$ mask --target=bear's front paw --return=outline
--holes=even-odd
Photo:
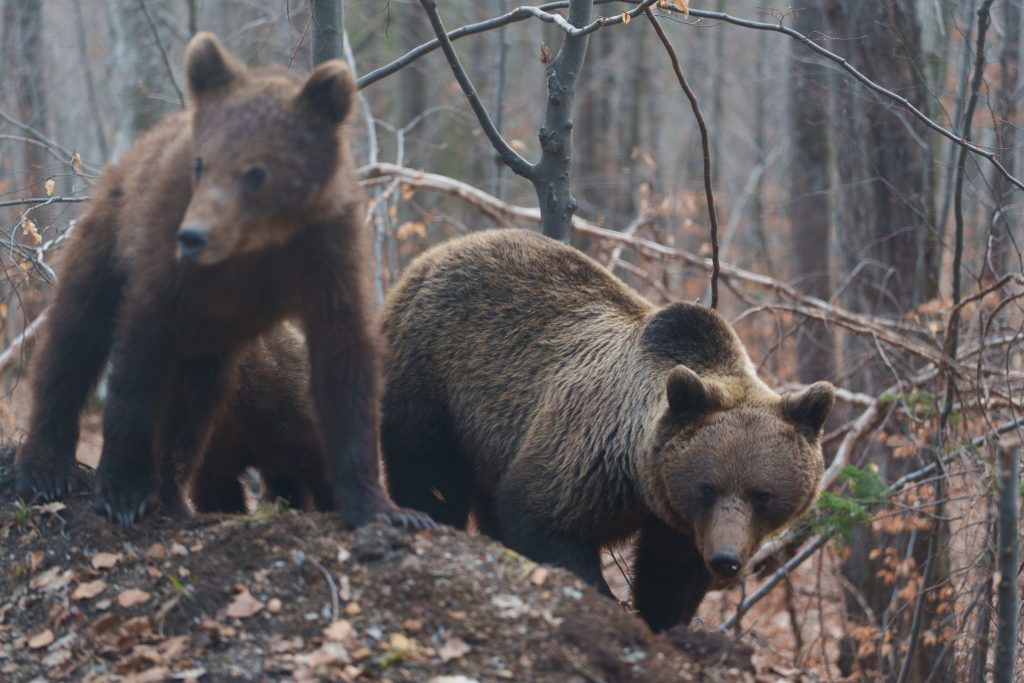
[[[75,480],[75,462],[73,457],[59,457],[49,450],[29,441],[22,445],[17,453],[15,465],[16,491],[18,496],[28,502],[48,502],[61,499],[70,494]]]
[[[416,531],[427,529],[437,529],[439,525],[428,515],[421,512],[404,508],[395,508],[390,510],[377,513],[375,517],[375,521],[383,522],[392,526],[406,529]]]
[[[101,459],[101,465],[97,475],[97,485],[95,497],[95,508],[97,512],[104,515],[111,521],[117,522],[127,527],[132,525],[159,506],[158,488],[152,478],[145,473],[131,473],[103,467]]]

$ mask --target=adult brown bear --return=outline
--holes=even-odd
[[[107,169],[74,236],[35,370],[33,411],[28,436],[16,455],[19,494],[51,500],[69,491],[80,410],[109,353],[113,365],[103,423],[104,443],[97,478],[97,506],[111,518],[130,525],[159,502],[172,511],[184,505],[174,476],[190,469],[235,381],[239,353],[244,344],[286,318],[296,318],[306,330],[313,399],[336,505],[347,524],[360,525],[376,519],[413,527],[430,523],[423,515],[400,510],[385,496],[377,477],[378,357],[365,264],[369,263],[360,194],[342,125],[350,109],[356,85],[344,62],[324,62],[304,80],[283,69],[250,70],[222,49],[214,36],[201,32],[188,44],[185,61],[192,108],[169,117],[140,139],[122,161]]]
[[[639,531],[634,572],[635,604],[654,630],[690,620],[714,578],[734,578],[765,535],[802,515],[813,502],[824,466],[818,436],[834,401],[832,386],[822,381],[796,394],[779,396],[757,378],[744,347],[728,324],[714,311],[681,302],[658,309],[577,250],[525,230],[480,232],[435,248],[414,261],[389,297],[383,320],[386,351],[381,445],[389,489],[397,503],[424,511],[440,522],[464,528],[472,509],[479,528],[532,559],[565,566],[610,596],[600,568],[599,549],[622,541]]]

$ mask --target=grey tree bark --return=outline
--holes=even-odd
[[[1022,13],[1020,0],[1003,0],[1002,5],[1003,38],[999,55],[1000,79],[996,92],[994,112],[996,141],[995,150],[998,158],[1011,174],[1015,172],[1018,140],[1016,119],[1020,85],[1019,66]],[[1024,269],[1021,254],[1024,247],[1020,234],[1020,216],[1021,210],[1014,200],[1019,202],[1020,194],[1000,173],[994,173],[992,180],[992,195],[997,204],[991,217],[985,257],[981,270],[993,279],[997,279],[1011,269],[1016,270]]]
[[[311,29],[312,49],[313,66],[332,59],[343,59],[342,38],[342,17],[340,4],[341,0],[311,0],[312,25]]]
[[[898,317],[938,292],[938,271],[920,272],[918,262],[932,263],[935,240],[929,133],[921,124],[907,119],[848,78],[834,77],[830,107],[835,169],[838,181],[834,214],[840,276],[847,279],[842,302],[853,311]],[[865,527],[857,530],[842,571],[858,596],[846,592],[847,612],[863,624],[870,619],[860,606],[862,600],[879,620],[872,625],[891,634],[895,652],[887,657],[880,651],[868,658],[857,657],[855,642],[844,641],[841,671],[892,681],[903,671],[908,681],[952,681],[952,658],[947,655],[942,633],[954,611],[939,612],[940,600],[925,600],[919,619],[936,638],[913,648],[913,658],[905,667],[899,654],[910,627],[912,606],[896,596],[897,589],[878,580],[878,572],[884,568],[882,557],[871,558],[870,550],[892,546],[913,559],[919,572],[930,564],[928,591],[946,580],[949,565],[945,524],[936,521],[928,532],[876,533]],[[829,29],[830,47],[877,83],[905,94],[914,105],[924,111],[930,87],[922,67],[922,28],[915,4],[891,0],[821,0],[819,4]],[[875,395],[894,381],[889,366],[879,358],[871,340],[846,334],[842,353],[847,388]],[[916,458],[896,458],[889,449],[875,443],[869,457],[891,479],[921,465],[926,453]],[[900,365],[899,357],[888,361]]]
[[[827,300],[835,287],[832,279],[831,246],[832,218],[830,208],[831,185],[829,132],[827,103],[829,78],[828,71],[801,45],[794,43],[791,49],[792,67],[790,71],[790,133],[793,145],[790,166],[791,185],[788,212],[792,228],[793,283],[807,294]],[[835,377],[834,339],[830,326],[820,321],[807,321],[799,331],[797,339],[798,369],[800,380],[806,383]],[[823,16],[817,7],[808,7],[798,11],[794,28],[806,35],[820,34],[826,30]]]

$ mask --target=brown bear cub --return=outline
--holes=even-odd
[[[449,242],[417,258],[390,294],[383,320],[386,351],[381,441],[388,484],[396,503],[428,512],[436,521],[465,528],[471,510],[480,529],[533,560],[565,566],[609,596],[598,552],[639,532],[634,570],[634,604],[653,630],[662,630],[691,619],[713,580],[736,577],[764,536],[801,516],[813,502],[824,466],[818,436],[835,399],[832,386],[823,382],[781,397],[757,379],[751,361],[731,327],[713,310],[679,302],[658,309],[578,250],[525,230],[487,231]]]
[[[103,423],[104,443],[97,477],[96,506],[110,518],[129,525],[159,503],[173,512],[184,507],[175,475],[188,472],[208,440],[210,428],[236,384],[238,357],[245,344],[287,318],[295,318],[306,332],[313,401],[335,504],[347,524],[357,526],[376,519],[414,527],[430,523],[424,515],[400,510],[384,494],[377,475],[378,356],[365,263],[369,263],[360,194],[342,125],[351,107],[356,85],[346,65],[338,60],[322,64],[303,80],[284,69],[250,70],[223,50],[214,36],[200,32],[188,45],[185,62],[192,108],[169,117],[143,136],[119,163],[107,169],[76,232],[49,320],[47,339],[36,360],[33,412],[29,432],[15,459],[20,495],[53,500],[69,491],[80,411],[109,354],[112,366]]]

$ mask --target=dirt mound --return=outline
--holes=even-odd
[[[14,498],[11,452],[0,454],[0,679],[7,681],[55,680],[216,681],[263,679],[468,682],[473,681],[550,681],[586,683],[624,681],[750,680],[748,651],[719,638],[676,630],[670,639],[652,634],[641,621],[562,570],[540,566],[484,538],[450,530],[413,534],[375,525],[349,533],[330,515],[271,512],[247,516],[200,516],[186,520],[151,519],[128,531],[111,525],[91,511],[91,473],[85,470],[77,493],[63,503],[28,507]]]

